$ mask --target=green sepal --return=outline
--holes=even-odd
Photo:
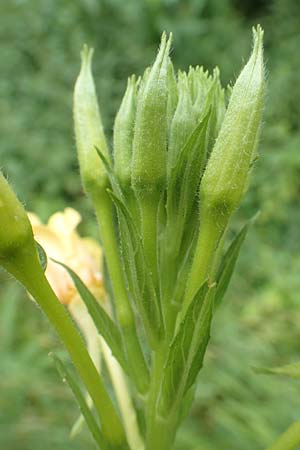
[[[77,382],[66,366],[58,356],[52,353],[48,354],[52,358],[61,377],[64,382],[67,382],[77,402],[81,412],[90,431],[96,443],[99,450],[112,450],[110,446],[103,435],[101,430],[93,414],[88,406],[79,386]]]
[[[214,287],[210,288],[207,282],[205,282],[194,297],[184,317],[179,326],[179,329],[170,347],[164,370],[159,410],[162,415],[167,414],[173,409],[179,408],[181,402],[185,395],[195,382],[198,374],[202,366],[205,353],[210,335],[210,329],[212,317],[214,293]]]
[[[71,277],[80,296],[86,306],[89,313],[99,333],[104,339],[115,357],[125,372],[128,373],[128,368],[126,360],[125,352],[123,347],[122,336],[120,331],[115,323],[106,312],[93,295],[74,271],[64,264],[58,261],[52,260],[55,262],[65,268]]]
[[[257,373],[261,374],[274,375],[282,375],[287,376],[291,378],[300,378],[300,362],[295,362],[297,363],[292,363],[287,365],[276,367],[271,368],[259,367],[254,367],[253,370]]]

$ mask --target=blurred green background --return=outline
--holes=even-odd
[[[300,210],[299,206],[300,190],[300,58],[300,2],[295,0],[5,0],[0,2],[0,52],[1,64],[0,87],[0,144],[1,166],[27,209],[35,211],[45,219],[52,213],[69,205],[76,207],[84,216],[83,232],[95,234],[93,215],[80,187],[72,126],[72,89],[80,65],[79,51],[85,42],[95,47],[94,72],[107,136],[111,136],[113,119],[128,77],[132,72],[139,73],[153,60],[162,30],[173,31],[174,39],[172,58],[176,67],[185,69],[191,64],[202,64],[209,69],[219,65],[223,83],[233,82],[249,54],[251,46],[251,26],[260,23],[265,30],[265,48],[268,84],[260,157],[253,175],[251,189],[235,221],[236,229],[259,208],[261,213],[244,246],[234,280],[214,323],[212,339],[198,386],[197,398],[190,415],[178,434],[177,450],[262,450],[294,420],[300,417],[300,381],[256,375],[250,367],[286,364],[300,359]],[[94,449],[88,434],[85,430],[75,441],[69,441],[69,430],[78,413],[70,392],[61,382],[47,355],[49,351],[61,348],[45,319],[14,282],[0,273],[0,449],[21,450],[84,450]]]

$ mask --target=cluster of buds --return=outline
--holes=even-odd
[[[170,450],[177,427],[192,397],[191,392],[202,363],[209,338],[211,321],[216,307],[226,291],[246,229],[241,232],[224,253],[223,248],[230,219],[240,204],[248,186],[249,175],[256,157],[264,95],[263,32],[259,26],[253,30],[254,44],[251,56],[232,88],[222,89],[218,67],[210,74],[199,66],[176,74],[169,55],[172,36],[163,35],[156,59],[141,77],[130,76],[114,125],[112,152],[105,137],[91,69],[93,51],[85,46],[82,52],[82,64],[74,94],[74,123],[80,170],[84,188],[95,206],[107,270],[107,286],[113,306],[111,318],[91,300],[92,293],[87,293],[77,279],[81,297],[85,297],[95,325],[118,361],[131,383],[131,392],[138,397],[146,426],[145,434],[138,429],[133,403],[127,401],[122,424],[102,383],[83,350],[81,342],[58,304],[53,308],[53,295],[40,274],[40,284],[36,283],[32,274],[37,267],[30,264],[30,258],[36,258],[36,249],[30,224],[22,205],[18,202],[4,178],[0,175],[0,263],[26,285],[39,300],[69,351],[92,397],[99,416],[104,437],[110,445],[116,443],[126,449],[146,448]],[[21,273],[29,267],[29,282]],[[134,417],[134,427],[127,423]],[[80,352],[72,345],[76,342]]]
[[[148,364],[135,334],[123,333],[129,360],[134,348],[142,384],[140,392],[150,398],[146,414],[149,420],[148,427],[147,447],[152,448],[150,442],[158,425],[153,418],[158,411],[169,415],[170,421],[178,422],[170,412],[178,400],[183,401],[188,389],[194,382],[207,346],[212,312],[226,289],[245,231],[240,234],[224,256],[223,247],[229,222],[241,202],[248,185],[249,176],[256,154],[264,96],[263,33],[259,25],[253,32],[254,42],[251,57],[232,88],[222,88],[218,67],[210,74],[201,67],[190,67],[188,72],[180,71],[176,74],[170,58],[171,36],[163,35],[157,56],[152,66],[147,68],[142,76],[129,78],[126,90],[114,123],[112,152],[108,151],[91,73],[91,51],[85,49],[82,55],[82,68],[76,84],[74,99],[74,116],[78,153],[83,183],[96,208],[118,321],[122,325],[125,316],[126,331],[131,323],[131,331],[137,328],[136,315],[140,317],[148,344],[160,362],[165,378],[153,394],[148,374]],[[180,372],[178,365],[190,364],[181,377],[173,371]],[[195,328],[191,343],[186,336],[188,327]],[[157,371],[157,362],[153,362],[149,370]],[[185,350],[186,360],[181,360]],[[195,319],[196,310],[199,318]]]

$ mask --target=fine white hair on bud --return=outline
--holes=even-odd
[[[133,143],[132,170],[131,174],[132,178],[132,183],[135,189],[145,191],[159,189],[166,183],[167,136],[167,110],[168,88],[168,76],[169,54],[171,43],[172,35],[167,39],[166,33],[163,33],[160,48],[155,61],[153,65],[143,78],[139,91],[138,98]]]
[[[130,185],[131,177],[131,169],[132,147],[136,107],[137,86],[139,82],[134,75],[128,79],[127,87],[121,104],[115,120],[113,140],[114,144],[114,170],[122,186],[127,187]]]
[[[249,60],[243,69],[234,86],[220,131],[208,162],[201,184],[200,193],[201,209],[214,208],[217,213],[230,214],[239,206],[247,184],[248,176],[256,150],[260,128],[263,105],[265,86],[263,58],[263,31],[259,25],[253,32],[254,42],[253,50]]]
[[[80,170],[83,184],[88,193],[96,189],[100,190],[107,187],[107,175],[96,149],[98,149],[107,157],[108,153],[96,92],[91,69],[93,50],[84,45],[81,55],[81,67],[79,75],[76,81],[74,93],[74,105],[73,109],[75,133]]]

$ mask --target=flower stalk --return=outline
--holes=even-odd
[[[36,301],[44,312],[68,351],[72,360],[88,391],[92,398],[101,422],[103,434],[111,444],[117,448],[124,444],[125,438],[123,428],[117,413],[102,381],[87,351],[81,338],[64,308],[55,295],[46,278],[39,260],[30,222],[24,209],[3,177],[0,173],[0,198],[2,223],[0,240],[1,244],[1,251],[0,264],[20,282],[28,291]]]

